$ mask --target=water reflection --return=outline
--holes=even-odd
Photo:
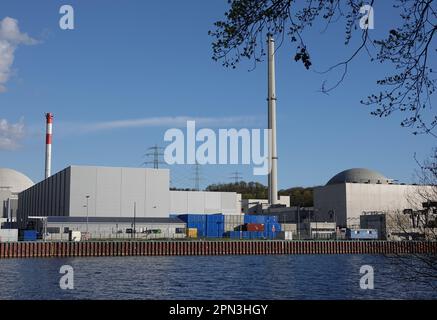
[[[437,299],[437,293],[426,285],[402,281],[398,276],[395,267],[383,256],[359,255],[281,255],[273,256],[148,257],[69,258],[55,259],[17,259],[0,261],[0,299],[6,299]],[[375,271],[375,290],[363,290],[359,288],[360,267],[365,264],[373,266]],[[66,291],[59,288],[59,270],[62,265],[71,265],[74,269],[75,290]]]

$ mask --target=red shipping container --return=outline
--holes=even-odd
[[[254,231],[252,232],[260,231],[260,232],[264,231],[264,224],[251,223],[247,223],[245,226],[246,231]]]

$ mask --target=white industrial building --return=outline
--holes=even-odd
[[[360,227],[360,216],[369,212],[383,212],[388,214],[402,211],[410,208],[415,210],[420,209],[423,201],[422,194],[429,193],[433,187],[420,185],[410,185],[397,183],[393,180],[387,178],[381,174],[371,170],[360,168],[354,168],[339,173],[329,180],[325,186],[314,188],[314,215],[318,221],[329,221],[336,220],[338,227]]]
[[[198,191],[170,191],[170,214],[183,214],[187,213],[200,214],[210,214],[221,213],[225,215],[234,215],[241,214],[241,195],[234,192],[220,192]]]
[[[234,192],[169,191],[169,169],[133,168],[85,166],[70,166],[20,193],[18,204],[19,225],[24,228],[28,217],[60,216],[65,217],[92,217],[119,218],[136,216],[138,218],[168,218],[172,214],[184,214],[188,213],[203,214],[221,213],[226,214],[237,214],[241,212],[241,196]]]
[[[110,217],[76,217],[67,217],[51,216],[35,222],[34,228],[42,230],[45,234],[45,240],[69,240],[70,231],[79,231],[83,234],[91,234],[93,239],[115,239],[119,238],[152,239],[161,239],[159,238],[172,239],[185,238],[186,223],[176,218],[148,218],[124,217],[120,218]]]

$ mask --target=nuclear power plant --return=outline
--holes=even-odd
[[[268,180],[268,199],[242,199],[242,195],[234,192],[180,191],[170,190],[170,169],[115,167],[81,166],[71,165],[52,175],[52,141],[54,118],[53,113],[46,113],[45,161],[44,180],[35,184],[23,174],[11,169],[0,168],[0,201],[2,205],[0,241],[8,241],[18,237],[18,231],[33,230],[44,240],[68,240],[73,232],[81,232],[89,239],[106,239],[131,237],[148,239],[165,238],[239,237],[289,240],[318,238],[337,239],[341,234],[341,230],[350,228],[358,230],[375,218],[385,221],[385,215],[406,210],[418,211],[423,209],[423,202],[417,195],[424,191],[430,191],[432,187],[401,184],[375,171],[364,169],[350,169],[337,174],[323,186],[314,189],[314,207],[290,207],[290,197],[278,196],[278,164],[276,116],[275,59],[274,39],[268,35],[268,88],[267,92],[269,141],[268,156],[269,169]],[[380,239],[387,236],[385,222],[371,225]],[[17,236],[12,233],[4,230],[17,230]]]

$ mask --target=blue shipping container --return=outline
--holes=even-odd
[[[238,239],[239,237],[239,232],[235,231],[231,231],[227,234],[229,234],[229,238],[232,239]]]
[[[277,216],[267,216],[265,220],[266,223],[278,223],[278,219]]]
[[[264,236],[264,232],[256,231],[229,231],[231,232],[226,232],[225,235],[227,236],[231,239],[242,239],[247,240],[251,239],[253,240],[258,239],[262,239],[267,238]],[[271,235],[271,238],[273,238],[273,235]]]
[[[245,215],[244,218],[244,223],[254,223],[261,224],[278,223],[278,219],[277,216],[257,215]]]
[[[281,225],[277,223],[270,223],[265,225],[264,236],[265,237],[269,239],[276,238],[276,233],[281,231]]]
[[[265,216],[259,215],[245,215],[244,218],[244,224],[249,223],[264,224],[265,222]]]
[[[198,237],[218,238],[222,238],[224,233],[224,216],[221,214],[211,214],[207,215],[199,214],[184,214],[182,215],[178,215],[178,218],[183,221],[187,224],[187,228],[196,228],[197,230]]]
[[[205,237],[206,235],[206,215],[196,214],[186,214],[182,215],[179,215],[178,218],[187,224],[187,228],[196,228],[197,230],[198,237]]]
[[[231,239],[250,239],[250,232],[242,231],[243,232],[237,231],[230,231],[229,234]]]
[[[37,239],[37,231],[33,230],[24,230],[23,233],[23,241],[36,241]]]
[[[278,232],[266,232],[268,233],[264,233],[264,237],[267,239],[273,240],[271,239],[276,239],[278,235]]]
[[[264,232],[260,231],[252,231],[254,232],[250,232],[250,234],[249,238],[252,239],[263,239],[264,237]]]
[[[214,215],[207,215],[206,218],[206,237],[211,238],[221,238],[223,237],[224,229],[224,216],[221,214],[218,214]]]

